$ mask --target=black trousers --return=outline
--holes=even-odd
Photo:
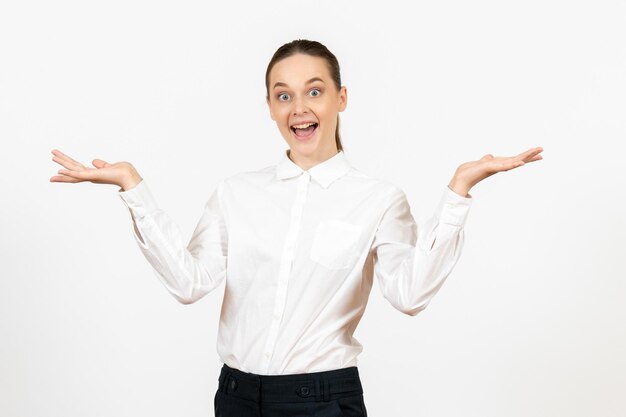
[[[215,417],[367,417],[360,377],[356,366],[334,370],[321,372],[281,375],[262,375],[244,372],[224,364],[220,372],[218,389],[214,399]]]

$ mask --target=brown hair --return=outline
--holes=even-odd
[[[266,70],[265,81],[267,97],[269,98],[269,75],[274,65],[279,61],[296,54],[301,53],[325,59],[329,69],[330,74],[338,92],[341,88],[340,66],[337,59],[334,54],[327,49],[328,48],[319,42],[303,39],[298,39],[285,44],[278,48],[271,59]],[[335,139],[338,150],[343,150],[340,138],[339,129],[339,114],[337,117],[337,124],[335,134]]]

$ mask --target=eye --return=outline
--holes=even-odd
[[[311,90],[311,95],[312,95],[315,97],[319,96],[321,93],[322,92],[318,89],[316,88]],[[312,94],[315,92],[316,92],[318,93],[314,95]]]
[[[288,97],[288,94],[287,93],[283,93],[279,95],[278,96],[278,100],[280,101],[284,101],[284,100],[280,98],[286,96]]]

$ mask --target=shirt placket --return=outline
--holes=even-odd
[[[302,214],[306,200],[307,192],[310,181],[310,174],[304,171],[298,180],[297,190],[295,200],[291,210],[290,223],[282,253],[272,319],[263,355],[265,373],[269,373],[270,363],[274,350],[279,328],[284,312],[287,295],[287,291],[292,265],[297,237],[301,223]]]

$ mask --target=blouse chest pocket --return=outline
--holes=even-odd
[[[362,233],[362,227],[358,225],[334,219],[321,220],[318,225],[314,235],[310,253],[310,258],[314,261],[330,269],[341,269],[349,267],[358,256],[358,243]]]

